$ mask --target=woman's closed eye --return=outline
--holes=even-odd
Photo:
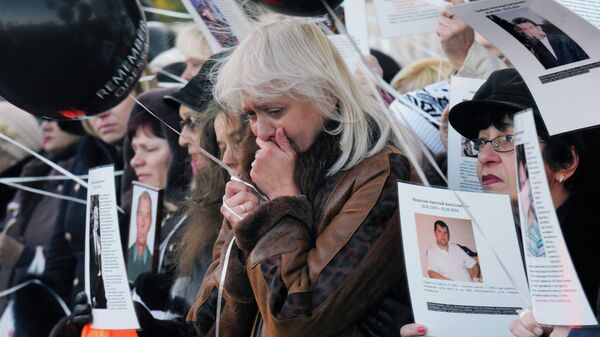
[[[278,107],[276,108],[272,108],[266,109],[266,113],[271,116],[273,117],[277,117],[279,115],[283,113],[284,109],[285,108]]]

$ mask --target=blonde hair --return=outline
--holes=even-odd
[[[234,111],[241,111],[241,94],[260,100],[268,100],[283,95],[291,96],[295,99],[306,100],[313,104],[327,120],[335,121],[335,128],[324,131],[339,137],[340,156],[330,169],[327,175],[332,175],[341,170],[348,170],[367,158],[379,152],[390,142],[400,146],[398,139],[392,131],[391,124],[395,122],[384,105],[377,101],[377,98],[367,94],[358,84],[336,48],[322,32],[319,27],[308,19],[287,17],[279,15],[270,15],[262,18],[256,25],[254,29],[235,50],[218,72],[214,92],[216,99]]]
[[[449,78],[452,71],[452,67],[449,61],[435,58],[430,58],[413,62],[404,68],[394,76],[391,82],[392,86],[401,93],[405,93],[419,89],[420,89],[426,86]]]
[[[206,61],[212,54],[212,51],[208,42],[200,29],[196,24],[191,23],[182,27],[179,31],[176,40],[176,48],[183,54],[186,59],[195,58],[202,61]]]

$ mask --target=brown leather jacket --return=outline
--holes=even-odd
[[[305,336],[349,336],[398,335],[400,327],[412,320],[407,288],[400,234],[396,181],[417,181],[406,158],[394,146],[389,146],[379,153],[365,160],[350,170],[326,179],[318,197],[311,204],[305,197],[283,197],[272,200],[244,219],[245,229],[236,239],[231,254],[225,283],[220,328],[220,336],[255,336],[253,329],[258,308],[263,321],[259,335],[272,337]],[[213,260],[188,317],[199,336],[214,336],[217,291],[226,249],[233,236],[225,223],[215,245]],[[390,302],[394,308],[385,312],[379,311]]]

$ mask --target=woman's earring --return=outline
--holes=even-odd
[[[562,174],[561,174],[558,181],[560,183],[562,183],[564,179],[564,175]]]

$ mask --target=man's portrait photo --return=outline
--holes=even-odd
[[[487,17],[500,26],[525,46],[542,65],[546,69],[552,68],[584,60],[589,59],[588,55],[572,38],[546,19],[528,8],[524,8],[516,10],[503,12]]]
[[[130,221],[129,241],[127,256],[127,273],[129,281],[134,281],[140,274],[151,271],[153,268],[155,243],[156,234],[157,204],[158,192],[153,190],[147,189],[139,185],[134,185],[131,216]]]
[[[99,200],[99,195],[90,195],[90,235],[89,242],[90,252],[89,256],[90,260],[90,295],[92,308],[101,309],[107,309],[107,303],[104,286],[102,269],[101,240],[100,213]]]
[[[442,280],[462,282],[483,282],[471,221],[463,219],[457,219],[421,214],[416,214],[417,234],[419,245],[423,275],[427,278]]]
[[[515,147],[517,158],[517,172],[519,196],[519,203],[520,211],[525,221],[520,221],[524,226],[525,251],[528,256],[535,257],[547,257],[539,223],[534,207],[534,201],[531,189],[525,153],[525,144],[520,144]]]

